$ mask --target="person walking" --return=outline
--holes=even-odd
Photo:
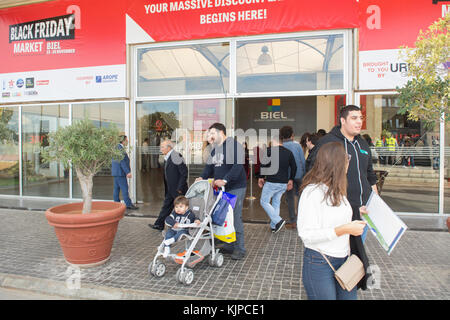
[[[113,194],[113,198],[115,202],[120,202],[120,193],[121,191],[127,209],[133,210],[137,210],[139,208],[133,204],[129,196],[128,183],[127,179],[132,177],[130,166],[130,160],[125,149],[128,144],[128,139],[126,135],[121,135],[119,138],[119,143],[117,148],[122,151],[124,156],[121,161],[112,160],[111,173],[114,179]]]
[[[323,145],[329,142],[340,142],[349,156],[350,161],[347,172],[347,192],[346,196],[353,210],[352,220],[361,220],[359,208],[367,203],[367,202],[372,191],[378,194],[377,185],[377,177],[373,169],[371,151],[366,141],[360,136],[363,120],[361,109],[357,106],[353,105],[347,105],[341,109],[339,117],[340,125],[336,126],[325,136],[319,139],[315,149],[311,151],[311,163],[313,167],[318,152]],[[369,261],[364,248],[361,236],[351,238],[352,253],[354,251],[363,263],[365,271],[369,266]],[[364,290],[367,288],[366,282],[368,277],[366,270],[366,275],[358,285]]]
[[[278,137],[273,137],[271,141],[271,146],[268,148],[261,165],[261,175],[263,176],[258,179],[258,186],[263,189],[261,194],[260,203],[263,208],[266,212],[270,219],[270,226],[272,233],[278,233],[285,224],[285,220],[280,217],[280,208],[281,198],[286,190],[292,190],[297,170],[297,166],[294,156],[290,150],[281,145]]]
[[[236,235],[236,241],[232,243],[227,243],[221,248],[221,252],[227,254],[231,254],[231,258],[235,260],[240,260],[244,258],[246,254],[244,239],[244,227],[242,219],[242,209],[246,191],[247,183],[246,174],[244,169],[245,155],[242,145],[234,139],[226,136],[226,127],[221,123],[214,123],[209,128],[209,136],[214,146],[211,152],[210,157],[201,175],[196,181],[204,179],[213,178],[213,186],[220,188],[224,187],[225,191],[236,196],[236,202],[234,210],[234,224]]]
[[[346,174],[349,166],[350,158],[342,144],[338,142],[330,142],[323,145],[318,152],[313,168],[305,175],[301,188],[302,192],[299,203],[299,211],[297,225],[298,233],[304,244],[302,279],[309,300],[357,300],[357,285],[350,291],[343,289],[334,277],[334,272],[322,255],[325,255],[336,270],[345,262],[352,252],[350,244],[350,236],[360,236],[363,232],[366,222],[357,220],[352,221],[353,210],[346,196],[347,192],[347,179]],[[367,213],[366,208],[361,206],[360,214]]]
[[[301,145],[297,142],[294,141],[294,132],[292,126],[285,126],[280,129],[280,137],[282,140],[282,146],[291,151],[294,157],[296,166],[297,168],[295,176],[293,180],[293,189],[286,191],[286,197],[288,205],[289,217],[289,222],[285,225],[287,229],[292,229],[296,228],[296,199],[299,195],[299,190],[305,170],[305,159],[303,151]]]
[[[152,228],[161,231],[164,229],[165,219],[172,213],[174,206],[174,199],[186,193],[188,189],[187,181],[188,171],[187,167],[181,154],[172,149],[174,148],[172,141],[168,140],[164,140],[160,145],[160,150],[164,157],[164,175],[165,197],[162,208],[157,219],[153,224],[148,224]]]
[[[308,151],[309,149],[307,160],[306,158],[305,165],[305,171],[308,172],[312,167],[312,160],[313,156],[310,155],[313,154],[317,151],[315,149],[317,144],[319,140],[319,136],[315,133],[311,135],[309,135],[306,139],[306,144]]]

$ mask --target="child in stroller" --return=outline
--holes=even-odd
[[[166,265],[163,259],[170,260],[182,266],[176,271],[176,280],[181,283],[188,285],[193,282],[194,276],[193,267],[207,257],[210,266],[221,267],[224,261],[223,256],[214,245],[214,232],[212,222],[212,214],[221,197],[215,197],[211,184],[206,180],[204,180],[193,183],[186,193],[185,197],[189,205],[189,210],[183,208],[184,214],[171,213],[172,218],[168,218],[168,225],[184,231],[169,230],[148,268],[150,274],[157,277],[163,277],[166,271]],[[185,250],[175,254],[171,254],[168,247],[182,242],[185,244]],[[173,218],[177,223],[176,225],[172,219]]]
[[[188,224],[195,223],[197,226],[200,225],[200,221],[190,209],[189,211],[189,201],[186,197],[182,196],[178,196],[174,201],[174,209],[170,215],[165,219],[165,224],[170,228],[165,235],[164,239],[159,248],[159,252],[163,252],[163,257],[166,258],[170,253],[170,246],[179,239],[182,234],[189,234],[189,233],[187,228],[179,228],[179,224]]]

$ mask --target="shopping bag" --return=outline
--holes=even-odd
[[[221,225],[214,225],[213,223],[213,230],[215,238],[216,238],[224,242],[230,243],[236,241],[236,235],[234,225],[234,213],[233,209],[229,203],[227,203],[227,208],[226,217],[223,224]]]
[[[226,200],[232,207],[234,210],[237,199],[237,196],[230,193],[224,192],[222,192],[222,198]],[[216,196],[220,195],[220,191],[214,191],[214,195]]]
[[[224,192],[220,192],[214,194],[220,197],[212,213],[212,223],[219,226],[223,225],[224,221],[225,221],[228,210],[229,205],[234,209],[236,202],[237,197],[234,195]]]
[[[221,198],[216,205],[212,213],[212,222],[214,225],[218,225],[220,226],[224,224],[228,210],[228,208],[230,205],[226,199],[222,198]]]

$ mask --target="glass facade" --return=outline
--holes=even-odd
[[[72,121],[76,121],[87,117],[100,127],[115,123],[121,132],[125,133],[125,102],[96,102],[95,103],[73,104],[53,104],[31,105],[8,107],[0,106],[0,195],[8,195],[59,198],[82,198],[80,186],[74,169],[72,179],[70,174],[71,170],[64,168],[62,164],[56,161],[45,163],[41,155],[41,148],[48,146],[48,135],[61,127],[69,125]],[[104,168],[94,178],[93,198],[107,200],[112,198],[113,186],[113,181],[110,165]]]
[[[12,106],[0,106],[0,195],[29,196],[82,199],[79,183],[74,170],[66,170],[57,162],[43,163],[39,150],[48,144],[48,134],[62,127],[86,117],[99,127],[116,124],[120,131],[130,136],[130,155],[133,177],[130,181],[130,195],[137,201],[157,208],[164,198],[163,173],[163,156],[159,151],[160,141],[170,138],[185,158],[189,171],[188,181],[190,185],[203,169],[208,148],[205,138],[205,132],[213,122],[225,123],[229,136],[233,136],[237,129],[278,129],[285,125],[293,125],[296,141],[300,141],[302,134],[323,129],[327,132],[338,123],[339,108],[347,103],[349,94],[353,94],[346,79],[351,79],[352,65],[345,63],[349,33],[342,31],[308,34],[275,35],[217,40],[203,40],[196,43],[154,44],[135,47],[135,55],[132,92],[134,106],[122,101],[98,101]],[[395,94],[375,92],[356,95],[355,103],[361,106],[365,119],[362,133],[371,145],[374,167],[379,177],[385,176],[381,189],[382,196],[395,212],[434,213],[439,212],[439,151],[441,143],[439,126],[427,126],[421,122],[409,121],[406,116],[397,114],[398,108]],[[109,164],[94,177],[93,199],[112,200],[113,180]],[[444,166],[444,212],[450,213],[450,125],[446,126]],[[258,145],[246,140],[250,156]]]
[[[19,140],[19,107],[0,107],[0,194],[13,195],[20,195],[20,163],[19,159],[20,155]]]
[[[113,123],[116,125],[120,132],[125,133],[125,111],[123,102],[103,102],[99,103],[72,104],[73,122],[78,121],[86,117],[92,121],[97,127],[108,127]],[[112,199],[113,189],[113,178],[111,175],[111,165],[109,164],[94,176],[94,181],[92,193],[94,199]],[[79,181],[75,170],[73,170],[73,198],[82,198],[82,193]]]
[[[138,96],[159,96],[164,95],[171,96],[201,94],[210,94],[225,93],[229,92],[229,43],[219,43],[217,44],[198,44],[189,46],[185,46],[158,48],[146,48],[137,50],[138,58],[138,83],[137,92]]]
[[[69,187],[70,181],[69,170],[64,168],[62,164],[56,161],[48,163],[44,162],[41,156],[41,148],[48,146],[48,134],[54,132],[59,128],[69,125],[69,107],[66,103],[65,105],[50,105],[24,106],[22,109],[22,165],[23,169],[22,173],[23,195],[28,196],[62,197],[67,198],[70,192]]]
[[[372,147],[372,152],[374,167],[379,175],[387,173],[382,189],[382,196],[395,212],[434,213],[439,212],[439,126],[427,126],[421,121],[409,121],[406,115],[396,114],[399,109],[395,95],[379,95],[364,95],[359,99],[365,114],[365,121],[363,125],[363,135]]]
[[[270,41],[237,41],[237,91],[242,93],[249,92],[307,91],[316,90],[343,89],[344,58],[343,34],[327,35],[311,37],[304,37],[281,39]]]

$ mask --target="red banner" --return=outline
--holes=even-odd
[[[57,69],[126,64],[125,25],[125,5],[123,1],[91,0],[60,0],[23,6],[19,6],[0,10],[0,58],[1,64],[0,73],[5,73]]]
[[[288,0],[192,0],[176,1],[127,0],[127,15],[155,41],[168,41],[251,35],[273,33],[350,28],[358,28],[358,5],[356,0],[340,0],[338,6],[335,0],[318,0],[310,1]]]
[[[420,30],[424,30],[436,20],[450,12],[449,6],[450,1],[436,1],[434,5],[432,0],[359,0],[359,17],[360,33],[359,35],[360,43],[359,47],[360,51],[373,50],[394,49],[398,49],[401,45],[406,46],[413,47]]]

